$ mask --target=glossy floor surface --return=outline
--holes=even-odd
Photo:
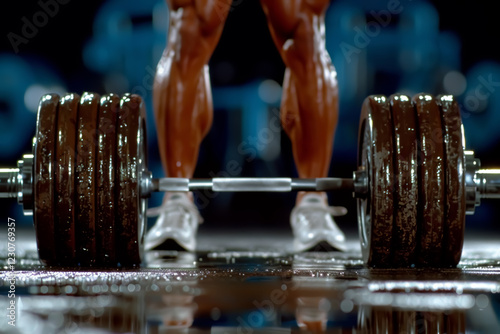
[[[413,269],[399,270],[369,269],[363,266],[357,236],[349,235],[349,252],[317,252],[291,254],[291,235],[287,232],[232,231],[235,233],[215,233],[199,236],[198,253],[154,252],[147,254],[147,264],[137,269],[100,269],[48,268],[38,265],[33,237],[28,233],[16,241],[16,261],[13,272],[9,270],[6,242],[0,245],[1,280],[0,309],[0,332],[15,333],[194,333],[342,333],[500,333],[500,236],[467,237],[461,262],[458,269]],[[15,306],[12,312],[12,299]]]

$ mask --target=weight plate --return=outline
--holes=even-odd
[[[421,332],[420,330],[421,328],[425,329],[423,333],[442,333],[451,334],[451,332],[447,331],[445,318],[448,316],[443,312],[431,312],[428,311],[424,312],[416,312],[416,323],[419,325],[417,329]]]
[[[41,98],[38,111],[37,118],[34,152],[34,221],[39,258],[41,262],[48,265],[52,265],[57,263],[55,248],[54,224],[55,218],[54,186],[55,182],[55,148],[56,134],[57,112],[59,101],[59,96],[55,94],[47,94]]]
[[[96,172],[97,168],[96,159],[97,144],[96,140],[97,136],[97,117],[99,105],[99,95],[86,92],[81,97],[78,115],[76,151],[76,183],[77,187],[76,200],[76,221],[77,259],[80,264],[84,266],[94,265],[96,258],[96,246],[95,242],[96,236],[95,230],[96,226]]]
[[[76,159],[75,155],[76,143],[76,125],[79,101],[80,99],[79,95],[73,94],[67,94],[60,99],[57,116],[57,129],[55,179],[56,216],[55,219],[55,233],[58,263],[68,265],[74,265],[76,248],[75,239],[75,167]]]
[[[442,266],[443,236],[443,227],[445,219],[445,156],[443,140],[442,123],[439,108],[435,100],[432,96],[424,94],[419,94],[413,97],[413,102],[416,110],[419,138],[419,178],[421,182],[419,184],[419,231],[420,237],[418,255],[418,264],[424,266]]]
[[[460,111],[457,103],[452,96],[437,96],[437,103],[441,112],[444,135],[445,159],[446,201],[445,210],[446,224],[444,225],[443,244],[443,266],[450,266],[455,267],[460,261],[464,239],[465,221],[466,208],[465,199],[465,165],[463,132]]]
[[[394,316],[394,312],[389,309],[379,308],[374,308],[372,312],[373,320],[373,326],[374,330],[373,333],[379,333],[394,334],[395,330],[394,325],[395,325]]]
[[[391,95],[390,101],[394,130],[394,159],[395,189],[394,195],[395,207],[393,246],[393,266],[408,267],[415,263],[415,254],[417,243],[417,225],[418,181],[418,167],[417,156],[418,154],[415,111],[409,97],[404,95]]]
[[[446,318],[446,333],[453,334],[465,333],[466,331],[466,315],[464,311],[457,310],[455,311],[451,311],[447,313]]]
[[[358,213],[358,220],[363,258],[369,266],[378,267],[386,267],[391,266],[394,212],[394,174],[393,151],[393,137],[392,120],[389,102],[384,96],[370,96],[364,100],[361,114],[359,134],[358,162],[359,168],[367,172],[369,190],[366,198],[357,199]]]
[[[404,333],[418,333],[417,329],[418,327],[416,321],[416,312],[408,310],[393,310],[394,326],[396,327],[394,332],[399,334]]]
[[[140,264],[142,258],[143,242],[146,224],[146,200],[141,197],[140,184],[143,171],[147,169],[145,114],[144,104],[139,96],[127,94],[123,96],[120,102],[120,111],[118,115],[117,131],[117,176],[118,180],[117,187],[117,224],[116,229],[118,238],[117,253],[120,264],[124,266],[131,266]]]
[[[396,332],[396,328],[393,327],[398,324],[396,323],[394,317],[396,316],[393,311],[389,308],[371,307],[372,306],[361,305],[358,312],[357,329],[363,333],[380,333],[391,334]]]
[[[97,260],[99,264],[108,266],[117,264],[115,244],[116,232],[115,233],[116,206],[115,201],[116,181],[115,177],[116,165],[116,125],[117,115],[120,109],[120,98],[112,93],[101,98],[98,117],[97,146],[97,189],[96,194],[97,198],[96,237],[96,244]]]

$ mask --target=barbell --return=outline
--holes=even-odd
[[[455,267],[460,261],[464,237],[465,215],[474,213],[482,198],[500,198],[500,170],[483,170],[472,151],[466,151],[459,108],[453,97],[446,95],[436,97],[420,93],[411,99],[407,95],[368,96],[363,103],[359,128],[358,167],[351,178],[214,178],[210,179],[154,178],[147,167],[145,109],[141,96],[126,94],[121,97],[111,94],[101,96],[91,93],[59,95],[53,94],[44,95],[40,100],[32,154],[25,154],[16,168],[0,169],[0,198],[17,198],[25,215],[33,215],[40,261],[47,265],[88,266],[136,266],[141,263],[146,225],[147,198],[154,192],[181,192],[207,189],[218,192],[267,192],[351,190],[357,201],[359,230],[363,260],[369,267]]]

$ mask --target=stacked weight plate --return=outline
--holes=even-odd
[[[92,93],[84,93],[81,97],[75,94],[67,94],[61,97],[53,94],[43,96],[39,104],[34,150],[34,221],[40,260],[47,265],[92,266],[131,266],[141,264],[144,233],[146,202],[141,196],[140,183],[143,171],[147,170],[145,115],[144,105],[140,97],[135,95],[125,95],[121,98],[112,94],[101,97]]]
[[[420,93],[411,99],[406,95],[378,96],[370,96],[364,102],[360,121],[358,162],[361,170],[366,170],[370,189],[366,197],[358,199],[358,216],[363,256],[366,263],[373,267],[399,267],[426,266],[439,267],[456,266],[460,259],[463,242],[465,215],[464,147],[462,125],[458,106],[451,96],[440,96],[436,98]]]

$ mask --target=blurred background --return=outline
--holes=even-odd
[[[370,94],[415,93],[421,92],[454,94],[460,102],[468,146],[474,150],[485,166],[500,166],[500,158],[496,153],[500,148],[500,53],[495,2],[478,1],[472,2],[409,0],[361,1],[333,0],[326,16],[327,47],[337,71],[340,90],[340,120],[330,172],[330,176],[349,177],[356,168],[357,138],[360,107],[365,97]],[[148,114],[149,166],[156,178],[163,175],[158,155],[152,105],[152,85],[156,64],[165,46],[168,26],[168,9],[163,0],[119,0],[99,1],[42,0],[9,2],[4,12],[0,56],[0,166],[13,167],[22,154],[30,152],[38,101],[43,93],[54,92],[137,93],[145,98]],[[264,14],[257,0],[234,0],[221,40],[210,62],[210,70],[215,110],[213,128],[202,145],[195,177],[234,176],[296,176],[289,140],[283,132],[272,125],[278,120],[284,66],[270,36]],[[288,228],[289,213],[293,206],[295,194],[218,194],[205,192],[196,194],[196,202],[205,219],[204,230],[229,229],[254,227],[274,229]],[[500,210],[495,202],[484,201],[474,217],[468,217],[467,230],[500,230]],[[342,229],[357,230],[355,202],[349,192],[330,195],[330,204],[347,206],[349,215],[337,219]],[[28,228],[32,226],[31,217],[24,217],[14,201],[1,201],[2,221],[11,216]],[[149,203],[150,207],[159,205],[163,195],[155,194]]]

